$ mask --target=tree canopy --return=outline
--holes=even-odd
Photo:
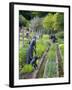
[[[43,21],[43,25],[45,29],[52,30],[53,29],[53,25],[54,21],[53,18],[53,14],[49,13],[44,19]]]
[[[33,30],[37,30],[41,28],[42,30],[42,28],[47,30],[48,33],[58,32],[59,31],[63,31],[64,29],[64,13],[58,12],[48,12],[34,11],[19,11],[19,26],[22,27],[22,26],[30,28]]]
[[[37,16],[37,17],[41,17],[40,18],[45,16],[49,13],[47,12],[35,11],[21,11],[20,9],[19,14],[23,16],[28,20],[30,20]]]
[[[51,14],[53,13],[48,13],[48,14],[43,20],[43,26],[45,29],[50,31],[51,29],[51,32],[63,30],[64,28],[64,14],[62,13],[57,13]]]
[[[39,30],[42,26],[42,19],[38,17],[34,17],[30,22],[30,29],[34,30],[35,31]]]
[[[27,19],[21,15],[19,15],[19,27],[26,26],[24,27],[29,26],[29,23]]]
[[[54,25],[53,23],[54,30],[63,30],[64,28],[64,14],[62,13],[57,13],[55,14],[54,15]]]

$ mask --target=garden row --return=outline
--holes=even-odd
[[[56,43],[57,44],[52,44],[47,56],[47,61],[45,67],[44,73],[43,77],[46,78],[60,77],[63,77],[64,75],[64,69],[63,71],[64,65],[63,67],[64,61],[64,44],[60,44],[60,45]]]
[[[26,65],[28,64],[26,64],[27,50],[29,46],[29,40],[26,38],[24,38],[24,44],[25,42],[24,46],[25,44],[24,48],[20,47],[19,54],[19,66],[20,70],[18,71],[21,73],[25,73],[23,74],[28,73],[29,73],[33,72],[33,68],[31,64]],[[48,47],[50,43],[49,36],[47,35],[43,35],[42,37],[36,40],[36,54],[39,58],[36,63],[38,64],[40,59],[41,58],[43,54],[46,50]],[[22,43],[21,39],[20,41],[20,45]]]

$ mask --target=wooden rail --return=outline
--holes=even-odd
[[[32,78],[38,78],[39,74],[39,73],[41,70],[42,66],[45,66],[46,59],[45,59],[47,54],[49,50],[49,48],[48,48],[43,55],[38,65],[37,71],[36,69],[33,73]]]

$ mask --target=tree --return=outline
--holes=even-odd
[[[41,18],[47,15],[48,13],[49,12],[44,12],[36,11],[32,11],[32,17],[36,17],[37,16]]]
[[[53,18],[54,16],[54,22],[53,26],[54,30],[61,31],[62,30],[63,32],[64,28],[64,14],[62,13],[58,13],[54,14]]]
[[[37,31],[41,30],[42,26],[42,18],[40,18],[36,16],[36,17],[33,18],[30,22],[30,29],[35,32],[39,32]]]
[[[27,19],[21,15],[19,15],[19,27],[25,26],[23,27],[29,26],[29,23]]]
[[[53,25],[54,21],[53,18],[53,14],[50,13],[44,18],[43,23],[43,27],[47,30],[51,32],[53,31]]]
[[[32,18],[32,14],[31,11],[26,11],[20,10],[19,13],[19,15],[21,15],[27,19],[28,20],[30,20]]]
[[[48,12],[35,11],[22,11],[24,10],[21,11],[20,9],[19,14],[21,15],[27,19],[28,20],[30,20],[37,16],[39,17],[43,17],[47,15]]]
[[[55,33],[53,32],[59,31],[64,29],[64,14],[62,13],[56,13],[52,14],[50,13],[44,18],[43,23],[44,28],[50,32],[51,33]]]

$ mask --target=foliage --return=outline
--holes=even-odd
[[[62,13],[55,13],[54,16],[54,25],[53,23],[54,30],[63,30],[64,28],[64,14]]]
[[[22,26],[26,27],[27,26],[28,28],[29,24],[28,20],[26,20],[26,18],[21,15],[19,15],[19,26],[22,27]]]
[[[64,40],[59,38],[57,38],[57,43],[62,44],[64,43]]]
[[[43,37],[38,40],[37,39],[36,46],[36,51],[38,56],[41,57],[44,52],[48,47],[49,41],[49,36],[47,35],[43,35]]]
[[[43,77],[46,78],[51,77],[49,78],[56,77],[56,71],[57,73],[56,68],[56,61],[55,63],[56,55],[56,44],[52,44],[54,45],[51,45],[51,47],[47,56],[48,59],[45,66],[44,75]]]
[[[56,44],[52,44],[54,45],[51,45],[48,55],[48,59],[50,60],[54,60],[56,57],[56,51],[55,53],[56,49]]]
[[[47,64],[44,76],[44,78],[51,78],[56,77],[56,65],[55,61],[51,61],[51,59]]]
[[[19,61],[20,67],[24,67],[23,66],[26,62],[26,50],[28,49],[24,48],[20,48],[19,53]]]
[[[49,35],[45,34],[44,33],[42,39],[47,40],[49,39]]]
[[[38,17],[34,17],[30,22],[30,29],[37,32],[41,27],[42,29],[42,22],[41,24],[42,20],[42,19]]]
[[[33,68],[31,64],[25,64],[22,69],[21,72],[22,73],[31,73],[33,70]]]
[[[49,34],[51,31],[51,33],[55,31],[55,32],[58,31],[63,31],[64,29],[64,14],[62,13],[57,13],[51,14],[53,13],[48,13],[48,14],[43,20],[43,25],[45,29],[49,31]]]
[[[48,47],[48,45],[51,45],[51,42],[49,38],[49,35],[45,34],[43,34],[42,40],[45,47]]]
[[[43,17],[47,15],[49,13],[47,12],[42,12],[36,11],[32,11],[32,17],[37,17],[35,16],[42,17]]]
[[[24,16],[27,20],[30,20],[37,16],[39,17],[43,17],[47,15],[49,13],[47,12],[34,11],[26,11],[20,10],[19,13],[20,14]]]
[[[38,57],[41,57],[45,50],[45,46],[42,44],[44,43],[39,40],[36,45],[36,52]]]
[[[57,33],[56,32],[56,37],[59,38],[64,39],[64,32],[62,31]]]
[[[46,30],[52,30],[53,28],[53,22],[54,24],[53,18],[53,14],[49,13],[44,19],[43,21],[43,25]]]

